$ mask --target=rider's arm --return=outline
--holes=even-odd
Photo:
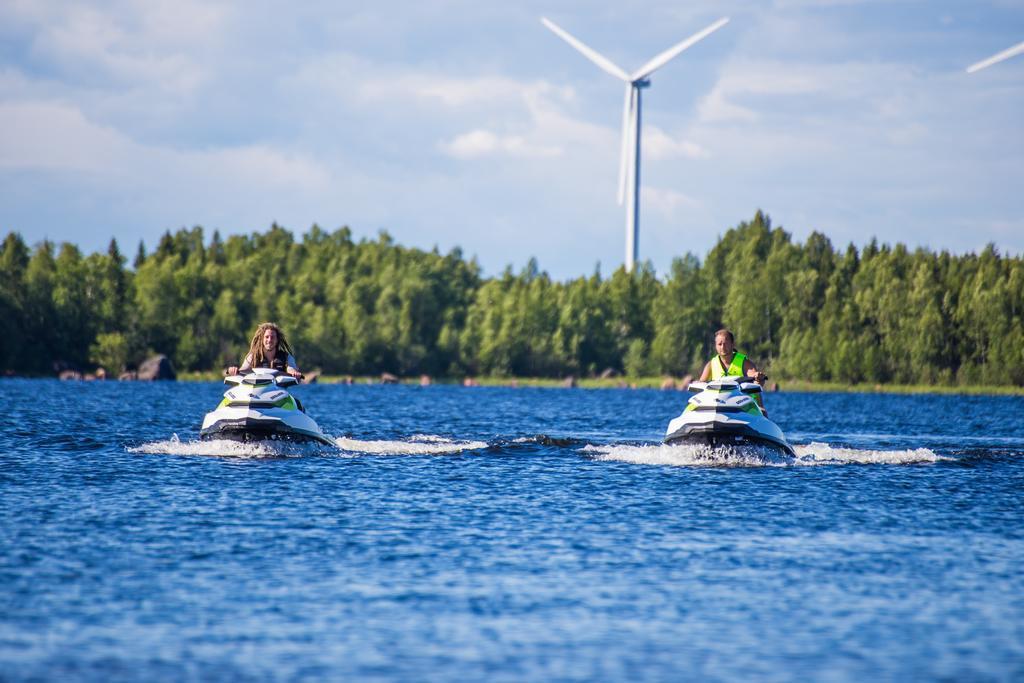
[[[248,372],[252,370],[252,354],[247,354],[243,361],[242,365],[238,368],[238,372],[243,373]]]
[[[749,359],[745,359],[743,371],[745,376],[753,378],[757,383],[763,386],[764,384],[765,377]],[[761,393],[758,393],[753,396],[766,417],[768,416]]]
[[[293,356],[289,354],[287,358],[286,365],[286,370],[288,374],[294,376],[292,377],[301,378],[303,373],[298,369],[296,360]]]
[[[710,380],[711,376],[711,362],[708,362],[705,366],[701,374],[699,381],[704,382]]]
[[[228,375],[235,375],[247,372],[251,370],[251,353],[245,357],[245,358],[241,367],[233,366],[228,367],[226,373]]]
[[[749,359],[745,359],[743,370],[745,376],[753,378],[758,384],[764,385],[765,377]]]

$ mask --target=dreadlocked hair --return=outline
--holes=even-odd
[[[277,340],[277,346],[275,350],[276,355],[281,355],[281,351],[284,351],[285,355],[291,355],[292,351],[284,333],[279,326],[272,322],[264,322],[259,325],[251,340],[249,352],[252,367],[259,367],[265,360],[265,355],[263,345],[263,336],[268,329],[272,329],[276,332]]]

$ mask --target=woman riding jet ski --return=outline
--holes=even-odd
[[[670,422],[665,437],[665,443],[695,443],[712,446],[755,444],[766,445],[787,455],[795,455],[779,427],[768,419],[761,394],[765,376],[742,354],[736,352],[732,333],[725,329],[717,331],[715,339],[718,355],[705,366],[700,381],[691,383],[688,390],[697,394],[690,399],[682,414]]]
[[[284,389],[298,384],[302,377],[281,330],[274,323],[262,323],[251,340],[250,349],[241,367],[228,367],[224,383],[231,386],[220,405],[205,416],[200,435],[201,440],[226,439],[242,441],[281,439],[296,441],[314,441],[333,445],[313,419],[306,414],[300,403]]]

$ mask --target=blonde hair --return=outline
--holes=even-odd
[[[265,355],[262,342],[265,332],[270,329],[276,331],[277,341],[276,354],[283,350],[286,355],[292,355],[292,350],[281,328],[272,322],[264,322],[259,325],[254,334],[250,343],[249,356],[252,367],[257,367],[265,361]]]

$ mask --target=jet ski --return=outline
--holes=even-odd
[[[219,406],[205,416],[200,433],[200,440],[226,439],[240,441],[283,440],[302,442],[317,442],[329,445],[335,445],[322,431],[315,421],[307,415],[298,400],[285,390],[298,384],[298,379],[287,374],[273,369],[258,368],[247,374],[225,376],[224,383],[230,386]]]
[[[669,423],[664,440],[666,444],[691,443],[714,447],[727,446],[759,445],[768,447],[784,455],[795,456],[781,429],[764,415],[755,398],[763,389],[749,377],[728,376],[706,382],[691,382],[688,390],[696,395],[690,397],[683,413]]]

